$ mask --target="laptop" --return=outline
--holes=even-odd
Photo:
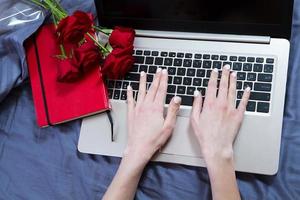
[[[217,67],[220,71],[225,64],[231,65],[231,70],[237,72],[237,106],[241,98],[244,88],[249,86],[253,89],[242,126],[234,144],[234,154],[236,171],[270,175],[276,174],[278,170],[284,107],[289,55],[293,0],[234,0],[222,1],[200,0],[95,0],[100,25],[111,28],[117,25],[135,28],[137,32],[134,55],[136,61],[132,69],[123,80],[109,80],[107,84],[112,108],[111,114],[114,122],[114,133],[112,142],[110,120],[105,114],[98,115],[84,119],[82,124],[78,146],[79,151],[85,153],[121,157],[127,142],[127,119],[126,89],[129,83],[133,88],[136,98],[139,82],[139,73],[144,70],[148,75],[148,86],[150,86],[155,72],[158,67],[167,69],[169,73],[169,84],[165,107],[167,108],[171,98],[176,95],[182,97],[182,105],[179,112],[176,126],[172,136],[165,146],[152,160],[156,161],[206,167],[197,140],[192,131],[189,120],[193,98],[194,89],[202,90],[204,96],[212,69]]]

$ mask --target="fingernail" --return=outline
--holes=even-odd
[[[159,67],[156,72],[159,73],[162,71],[161,67],[160,69]]]
[[[223,67],[227,70],[229,70],[230,69],[230,65],[227,64]]]
[[[213,71],[217,73],[218,73],[218,68],[214,68]]]
[[[195,90],[194,93],[194,97],[198,97],[200,94],[201,93],[197,90]]]
[[[127,90],[132,90],[132,88],[129,84],[127,87]]]
[[[233,72],[231,73],[232,77],[236,77],[237,76],[236,72]]]
[[[165,69],[163,69],[162,72],[162,74],[167,74],[167,70]]]
[[[249,87],[247,87],[245,91],[248,92],[250,92],[251,88]]]
[[[143,70],[140,75],[141,75],[141,77],[145,76],[145,72]]]
[[[181,102],[181,97],[176,96],[174,97],[174,101],[176,104],[180,104]]]

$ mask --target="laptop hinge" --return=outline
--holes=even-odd
[[[228,42],[248,43],[263,44],[270,44],[271,38],[272,37],[266,36],[255,36],[245,35],[223,34],[215,34],[201,33],[179,32],[156,31],[141,30],[137,30],[136,32],[139,37],[163,38],[168,39],[174,39],[195,40],[211,41]]]

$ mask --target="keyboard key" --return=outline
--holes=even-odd
[[[251,91],[250,98],[251,100],[264,101],[270,101],[271,95],[270,93],[253,92],[252,93]]]
[[[245,88],[250,87],[252,90],[253,86],[253,82],[244,82],[244,86],[243,89],[247,89]]]
[[[246,62],[246,57],[240,56],[238,59],[239,62]]]
[[[192,106],[193,104],[193,96],[180,96],[182,100],[181,105]]]
[[[177,94],[185,94],[186,90],[186,87],[184,86],[178,86],[177,89]]]
[[[253,62],[251,63],[255,62],[255,58],[253,57],[248,57],[247,60],[247,62]]]
[[[243,66],[243,71],[252,71],[252,64],[248,63],[244,63]]]
[[[238,57],[237,59],[237,56],[230,56],[230,61],[237,61]]]
[[[133,90],[138,90],[139,88],[139,83],[137,82],[131,82],[131,86]]]
[[[174,66],[182,66],[182,61],[183,63],[182,59],[174,59]]]
[[[175,84],[180,85],[182,82],[182,77],[174,77],[173,84]]]
[[[213,68],[221,69],[222,67],[222,62],[218,61],[214,61],[213,64]]]
[[[210,59],[210,55],[206,54],[204,54],[203,57],[203,59]]]
[[[184,58],[184,53],[177,53],[177,57],[180,58]]]
[[[176,53],[174,52],[170,52],[169,55],[169,57],[176,57]]]
[[[120,99],[120,90],[115,90],[114,92],[113,99],[118,100]]]
[[[136,50],[135,54],[136,52],[136,55],[142,55],[143,53],[143,51],[141,50]]]
[[[231,69],[232,67],[232,62],[223,62],[223,68],[225,65],[229,65]]]
[[[207,70],[206,77],[206,78],[210,78],[212,70]]]
[[[237,72],[237,80],[245,80],[246,78],[246,73],[244,72]]]
[[[166,104],[169,104],[173,98],[174,96],[175,95],[167,94],[166,97]]]
[[[145,49],[144,54],[146,56],[148,56],[152,53],[150,51],[146,50]]]
[[[256,72],[262,72],[263,66],[262,64],[254,64],[253,71]]]
[[[147,82],[152,82],[154,78],[154,75],[150,74],[148,74],[147,77]]]
[[[152,57],[146,57],[145,65],[146,64],[152,65],[154,61],[154,58]]]
[[[172,84],[173,82],[173,77],[172,76],[168,76],[168,84]]]
[[[164,63],[165,66],[172,66],[173,63],[173,59],[171,58],[165,58]]]
[[[148,73],[152,73],[152,74],[156,73],[157,67],[155,66],[149,66],[149,70]]]
[[[248,73],[247,76],[247,81],[256,81],[256,73]]]
[[[167,57],[168,56],[168,52],[161,52],[161,56],[163,57]]]
[[[261,91],[270,92],[272,87],[272,85],[268,83],[255,83],[254,86],[254,90],[257,91]]]
[[[203,61],[203,68],[210,69],[212,66],[212,61]]]
[[[193,78],[196,74],[196,69],[188,69],[187,72],[187,76],[192,76]]]
[[[196,68],[201,68],[202,62],[201,60],[194,60],[193,63],[193,67]]]
[[[171,75],[175,75],[176,73],[176,68],[174,67],[169,67],[168,70],[168,74]]]
[[[192,78],[185,77],[183,80],[183,85],[188,85],[188,86],[192,84]]]
[[[219,60],[219,56],[217,55],[212,55],[211,58],[213,60]]]
[[[115,86],[116,89],[121,89],[122,85],[122,82],[120,81],[116,81]]]
[[[224,55],[221,55],[220,58],[220,60],[225,61],[228,59],[228,56]]]
[[[124,89],[121,93],[121,100],[127,100],[127,91],[124,91]]]
[[[148,65],[140,65],[139,72],[145,71],[143,72],[147,73],[148,69]]]
[[[209,79],[203,79],[203,86],[206,87],[208,86]]]
[[[240,103],[240,100],[237,100],[236,103],[236,107],[237,109]]]
[[[233,62],[233,66],[232,69],[236,71],[241,71],[242,67],[242,63],[239,63],[235,62],[234,64]]]
[[[193,85],[196,86],[201,86],[202,80],[201,78],[194,78],[193,81]]]
[[[185,58],[192,58],[192,54],[190,53],[186,53],[185,56]]]
[[[273,73],[273,65],[267,64],[264,66],[264,72],[267,73]]]
[[[195,90],[197,89],[194,87],[188,87],[187,90],[187,94],[189,95],[193,95]]]
[[[247,108],[246,106],[246,111],[255,112],[256,108],[256,102],[252,101],[248,101]]]
[[[202,58],[202,54],[195,54],[194,58],[197,59],[201,59]]]
[[[267,82],[272,82],[272,74],[258,74],[258,81]]]
[[[123,81],[122,89],[127,90],[127,88],[129,84],[129,82],[125,81]]]
[[[192,65],[192,60],[190,59],[184,59],[183,66],[186,67],[191,67]]]
[[[237,84],[236,85],[238,90],[242,89],[243,82],[241,81],[237,81]]]
[[[125,80],[135,81],[139,81],[140,79],[140,74],[134,73],[129,73],[125,75]]]
[[[271,64],[275,63],[274,62],[274,59],[272,58],[267,58],[266,61],[266,63]]]
[[[270,104],[269,103],[259,102],[258,103],[257,108],[257,112],[266,113],[268,113],[270,108]]]
[[[176,91],[176,86],[174,85],[168,85],[167,92],[170,93],[175,93]]]
[[[163,63],[163,58],[159,57],[156,57],[155,60],[155,65],[162,65]]]
[[[205,70],[201,69],[198,69],[197,72],[197,77],[205,77]]]
[[[108,84],[108,88],[114,89],[115,83],[115,81],[111,80],[109,80],[107,86]]]
[[[185,68],[178,68],[177,71],[177,75],[181,76],[185,76],[186,70]]]
[[[152,51],[151,55],[156,57],[157,56],[159,55],[159,52],[157,51]]]
[[[256,62],[259,63],[264,63],[264,58],[258,57],[260,58],[256,58]]]
[[[135,63],[140,64],[144,64],[144,62],[145,58],[142,56],[134,56],[135,60]]]

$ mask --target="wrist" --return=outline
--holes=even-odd
[[[127,146],[125,150],[124,151],[123,156],[123,160],[125,160],[131,163],[131,165],[137,168],[144,168],[151,159],[151,156],[147,156],[147,154],[142,150],[138,150],[138,148],[134,148]]]
[[[233,150],[230,146],[230,148],[227,148],[219,150],[213,150],[203,151],[203,153],[204,159],[208,168],[222,166],[223,164],[227,164],[234,165],[234,161]]]

